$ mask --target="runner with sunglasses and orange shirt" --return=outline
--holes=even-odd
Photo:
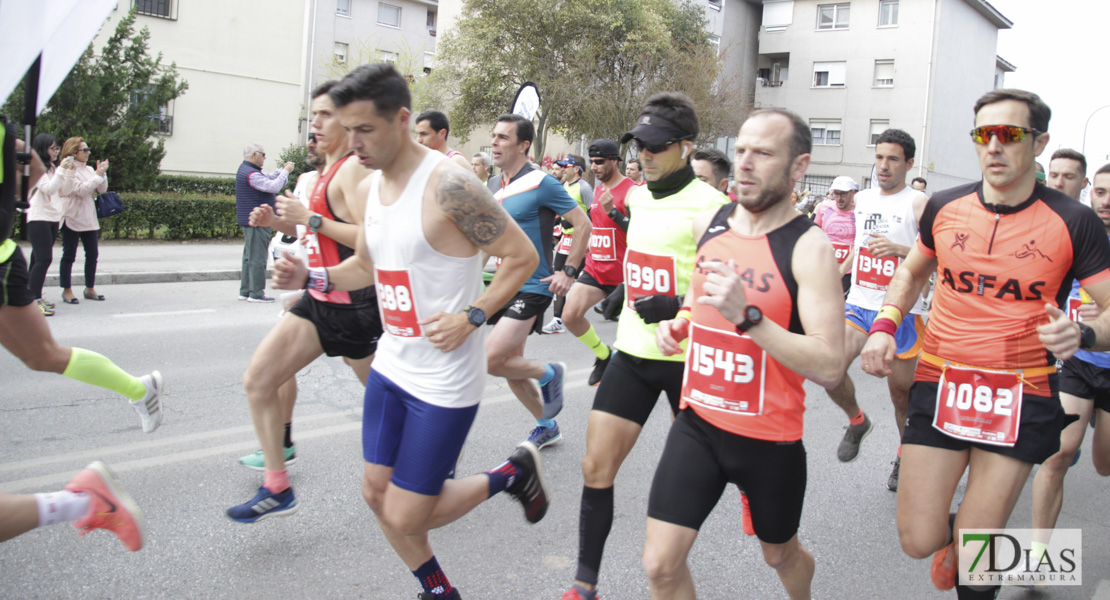
[[[1036,181],[1033,159],[1047,146],[1050,109],[1035,93],[1002,89],[986,93],[975,105],[975,129],[971,132],[984,180],[936,193],[929,202],[920,221],[920,238],[896,272],[860,359],[865,372],[888,376],[895,349],[894,329],[935,270],[937,284],[909,403],[897,504],[898,529],[903,550],[915,559],[933,556],[932,580],[940,590],[956,586],[957,552],[973,551],[951,543],[959,529],[1004,527],[1033,467],[1058,451],[1061,431],[1068,423],[1058,397],[1056,359],[1067,359],[1079,349],[1110,350],[1110,315],[1085,323],[1072,322],[1061,309],[1076,278],[1100,305],[1110,304],[1110,246],[1102,223],[1093,211]],[[994,598],[997,586],[957,586],[958,598]],[[957,513],[949,515],[953,495],[966,469],[968,473],[966,493]]]

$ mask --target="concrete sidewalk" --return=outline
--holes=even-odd
[[[107,285],[193,281],[236,280],[240,278],[243,244],[242,240],[228,241],[165,241],[100,240],[96,284]],[[53,259],[44,284],[46,288],[59,286],[58,271],[62,253],[60,238],[53,248]],[[79,287],[84,286],[84,251],[79,247],[72,269],[72,286]],[[25,257],[29,262],[31,250],[29,242],[19,242]]]

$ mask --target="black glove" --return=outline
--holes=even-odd
[[[675,318],[682,305],[683,297],[675,296],[666,296],[657,294],[641,297],[635,300],[634,307],[645,323],[652,324]]]

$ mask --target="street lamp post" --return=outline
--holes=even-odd
[[[1110,108],[1110,105],[1106,105],[1101,107],[1094,110],[1089,116],[1086,122],[1084,127],[1082,148],[1082,152],[1085,157],[1086,155],[1086,149],[1085,149],[1087,129],[1089,122],[1094,115],[1103,109]]]

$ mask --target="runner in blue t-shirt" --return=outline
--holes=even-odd
[[[562,362],[544,365],[524,359],[524,348],[528,335],[541,329],[543,316],[554,295],[565,295],[577,277],[576,265],[581,264],[587,249],[591,227],[588,216],[567,193],[558,180],[533,166],[527,157],[535,132],[532,122],[517,115],[500,116],[494,128],[491,153],[495,164],[503,174],[493,186],[495,196],[528,236],[541,259],[537,268],[515,297],[504,307],[489,317],[489,322],[495,325],[486,342],[489,374],[505,378],[516,396],[538,421],[529,438],[539,448],[561,441],[561,434],[554,418],[562,408],[565,366]],[[550,242],[555,222],[560,217],[568,220],[576,231],[566,266],[560,272],[553,272]]]

